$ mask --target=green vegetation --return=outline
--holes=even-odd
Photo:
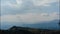
[[[0,34],[60,34],[60,30],[54,30],[42,29],[38,29],[25,27],[21,27],[13,26],[13,27],[7,30],[0,30]]]

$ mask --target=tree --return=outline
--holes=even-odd
[[[59,22],[59,31],[60,29],[60,20]]]

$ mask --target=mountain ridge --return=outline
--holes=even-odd
[[[3,24],[2,27],[3,28],[9,28],[13,26],[20,26],[26,27],[37,28],[47,29],[48,28],[53,29],[57,28],[55,29],[59,29],[59,24],[58,26],[59,20],[52,20],[54,21],[50,21],[40,22],[33,24],[22,24],[20,25],[20,23],[15,24],[17,25],[10,24],[12,25],[6,24],[7,25]]]

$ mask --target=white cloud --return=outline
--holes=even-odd
[[[9,1],[8,0],[8,5],[11,7],[16,8],[20,8],[22,4],[22,0],[14,0],[17,2],[13,3],[12,1],[12,3]]]
[[[7,0],[3,2],[3,0],[2,0],[1,4],[2,2],[2,6],[6,6],[7,5],[14,8],[18,8],[22,7],[23,3],[25,6],[24,1],[25,0]],[[50,6],[50,3],[58,2],[60,0],[31,0],[31,4],[32,2],[31,6],[33,4],[35,6]],[[30,3],[27,3],[29,1],[27,0],[26,1],[26,4],[28,4]]]
[[[37,6],[50,6],[50,3],[58,2],[60,0],[33,0],[34,5]]]
[[[17,4],[18,4],[22,3],[22,0],[16,0]]]
[[[10,15],[5,15],[1,16],[1,22],[23,22],[27,24],[30,24],[38,22],[47,21],[54,20],[55,19],[59,19],[59,15],[56,14],[58,13],[52,13],[50,14],[46,13],[42,13],[38,14],[39,13],[28,13],[26,14],[22,14]],[[56,15],[56,16],[55,17],[55,15]]]

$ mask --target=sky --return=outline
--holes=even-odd
[[[49,21],[50,21],[54,20],[59,19],[59,0],[0,0],[2,2],[0,4],[1,8],[0,6],[1,10],[0,12],[1,12],[0,18],[1,20],[1,24],[5,23],[3,22],[8,22],[10,24],[20,23],[21,25],[22,23],[29,24],[34,24],[38,22]]]

